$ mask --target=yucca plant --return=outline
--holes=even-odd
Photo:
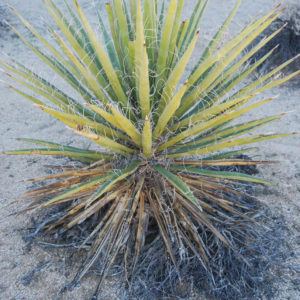
[[[268,181],[243,173],[232,171],[227,167],[262,165],[270,162],[252,160],[240,155],[257,149],[246,145],[291,135],[296,133],[247,135],[254,130],[279,120],[285,114],[273,115],[243,123],[233,122],[239,117],[270,102],[274,97],[249,104],[260,93],[285,82],[300,73],[296,72],[287,76],[279,76],[282,69],[297,58],[291,59],[262,77],[247,83],[243,81],[273,53],[274,49],[250,66],[247,61],[283,28],[266,37],[248,52],[243,51],[283,12],[277,6],[263,17],[254,19],[226,44],[219,45],[241,2],[237,2],[236,6],[209,43],[191,72],[187,72],[187,65],[196,47],[200,24],[209,0],[197,1],[191,17],[181,22],[184,0],[172,0],[166,9],[164,1],[155,0],[133,1],[114,0],[105,4],[111,31],[105,27],[101,15],[97,15],[102,36],[99,38],[77,0],[65,3],[65,10],[60,9],[52,0],[42,0],[61,32],[49,27],[49,31],[57,44],[52,44],[35,30],[17,11],[12,9],[22,22],[43,45],[46,51],[41,50],[28,41],[10,24],[11,29],[45,63],[76,91],[74,98],[16,60],[0,63],[7,70],[2,70],[8,77],[35,93],[28,94],[8,82],[8,87],[34,103],[37,107],[61,121],[75,132],[96,143],[100,150],[86,150],[42,140],[18,139],[44,147],[3,152],[7,154],[67,156],[82,163],[81,167],[65,168],[64,172],[31,180],[39,181],[57,180],[50,184],[26,193],[25,197],[32,200],[28,210],[58,206],[61,211],[61,217],[44,227],[49,231],[59,232],[69,230],[76,225],[92,220],[90,231],[83,245],[91,245],[85,264],[73,281],[78,282],[96,261],[100,259],[101,284],[116,257],[122,256],[128,278],[132,278],[134,271],[149,235],[149,220],[153,220],[160,233],[151,240],[161,239],[165,247],[165,254],[174,266],[192,252],[207,270],[210,266],[211,249],[206,244],[208,233],[229,247],[234,247],[227,235],[219,230],[225,224],[240,224],[250,222],[253,211],[240,203],[237,197],[251,197],[242,189],[246,183],[269,185]]]

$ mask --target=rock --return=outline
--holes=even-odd
[[[250,59],[250,63],[253,63],[262,57],[273,48],[278,45],[278,47],[270,58],[260,67],[259,71],[263,73],[268,71],[290,59],[300,53],[300,4],[297,0],[295,1],[290,0],[284,3],[285,11],[280,15],[278,19],[271,24],[249,48],[251,49],[254,46],[264,37],[268,36],[281,27],[286,24],[285,28],[275,37],[266,45],[260,50]],[[282,71],[294,71],[298,70],[300,66],[300,60],[299,58],[294,62],[287,68]]]

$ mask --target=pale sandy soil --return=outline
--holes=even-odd
[[[22,238],[25,233],[20,229],[31,226],[31,214],[7,217],[11,213],[27,205],[22,201],[17,205],[7,205],[23,194],[31,186],[23,179],[44,176],[47,171],[44,164],[58,164],[60,160],[52,158],[11,156],[0,156],[0,299],[19,300],[23,299],[30,300],[54,299],[58,290],[64,286],[69,281],[79,265],[76,259],[70,260],[68,250],[62,249],[49,249],[35,242],[31,247]],[[257,153],[261,159],[279,160],[281,164],[263,168],[263,176],[279,184],[278,187],[266,188],[259,191],[258,197],[271,208],[275,215],[283,215],[290,230],[290,236],[296,257],[287,262],[292,268],[281,274],[281,282],[278,288],[279,292],[275,299],[282,300],[293,300],[300,299],[299,279],[300,263],[299,259],[300,253],[300,224],[299,220],[300,206],[300,139],[298,136],[267,142],[263,145],[259,145],[260,149]],[[26,145],[13,140],[16,137],[39,138],[61,143],[70,144],[84,147],[88,147],[90,143],[82,138],[74,136],[61,124],[32,106],[29,102],[0,84],[0,151],[19,148]],[[266,129],[267,131],[282,132],[300,131],[299,103],[300,99],[300,91],[296,85],[282,87],[266,93],[265,97],[278,94],[279,98],[274,102],[249,115],[250,118],[257,115],[276,114],[285,111],[296,110],[279,122]],[[0,27],[0,37],[1,59],[5,58],[5,52],[48,77],[53,77],[47,68],[12,34]],[[49,17],[40,0],[2,0],[0,5],[6,3],[15,7],[46,36],[47,33],[42,24],[49,21]],[[210,37],[212,32],[220,24],[235,2],[231,0],[211,0],[201,31],[202,37],[199,47]],[[273,0],[244,0],[239,12],[230,31],[229,35],[236,31],[260,11],[266,11],[273,7],[278,2]],[[82,280],[82,285],[64,296],[63,299],[89,299],[97,281],[97,277],[92,273]],[[107,280],[101,299],[121,299],[120,292],[117,279]],[[81,0],[89,16],[93,11],[95,1]],[[22,26],[15,18],[8,14],[8,19],[22,32]],[[187,0],[186,14],[190,14],[192,0]],[[31,271],[37,268],[41,269],[33,275]],[[55,77],[54,82],[61,84]],[[32,38],[27,32],[26,37]],[[6,79],[1,73],[0,78]],[[105,1],[98,2],[104,5]]]

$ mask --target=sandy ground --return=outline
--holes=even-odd
[[[22,201],[15,205],[7,205],[23,194],[31,186],[23,179],[43,176],[48,172],[44,165],[51,164],[59,164],[59,159],[39,157],[1,156],[0,163],[0,299],[21,300],[55,299],[58,291],[69,281],[79,265],[77,259],[69,259],[69,250],[48,248],[38,243],[31,245],[21,238],[26,234],[21,228],[31,227],[31,214],[7,217],[11,213],[26,206]],[[300,266],[299,258],[300,254],[299,216],[300,210],[300,136],[293,137],[267,142],[263,145],[259,145],[260,149],[257,154],[261,158],[281,161],[279,165],[264,167],[263,176],[276,182],[280,186],[260,190],[258,197],[271,208],[275,215],[283,215],[290,230],[291,243],[296,256],[287,263],[292,267],[280,275],[282,278],[277,299],[284,300],[300,299],[300,282],[299,278]],[[18,137],[39,138],[61,143],[76,145],[82,147],[89,147],[90,143],[83,138],[75,137],[61,124],[44,113],[35,108],[29,102],[0,84],[0,150],[16,149],[26,145],[12,139]],[[279,99],[247,116],[250,118],[257,115],[275,114],[292,110],[297,110],[265,130],[283,132],[300,131],[299,103],[300,99],[297,84],[285,86],[266,93],[264,97],[279,94]],[[5,52],[48,77],[52,76],[48,69],[31,53],[29,49],[12,34],[0,27],[0,36],[1,58],[5,58]],[[42,25],[50,20],[48,15],[40,0],[2,0],[0,5],[7,3],[13,6],[46,36],[48,34]],[[201,31],[202,37],[200,44],[205,43],[230,10],[235,1],[231,0],[211,0]],[[260,11],[267,11],[278,2],[273,0],[244,0],[239,12],[230,30],[229,36],[236,31]],[[97,277],[90,273],[75,290],[63,296],[63,299],[89,299],[96,283]],[[101,299],[121,299],[117,279],[107,280]],[[81,0],[88,14],[91,15],[96,1]],[[22,26],[13,16],[7,15],[8,20],[22,31]],[[187,8],[184,14],[190,14],[193,0],[187,0]],[[55,77],[54,82],[61,84]],[[97,2],[104,5],[103,0]],[[26,36],[33,39],[27,32]],[[0,78],[6,79],[1,73]]]

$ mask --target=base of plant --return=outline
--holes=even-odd
[[[134,254],[134,242],[131,249],[125,249],[117,256],[108,276],[116,274],[127,299],[186,299],[192,295],[204,294],[213,299],[223,300],[246,299],[253,299],[263,295],[271,300],[277,290],[273,287],[277,279],[271,276],[272,266],[282,264],[282,253],[288,256],[284,240],[285,228],[277,224],[269,217],[270,213],[256,199],[249,197],[240,197],[236,196],[235,201],[252,211],[260,212],[259,217],[254,217],[255,223],[234,215],[221,225],[216,225],[218,230],[223,234],[233,247],[230,249],[211,232],[203,227],[198,228],[209,255],[209,265],[205,265],[202,260],[195,256],[189,248],[185,246],[179,249],[176,243],[172,243],[173,251],[177,263],[176,267],[168,256],[159,232],[159,228],[154,217],[150,215],[148,223],[148,229],[143,247],[132,274],[128,274],[126,264],[132,265],[135,256],[128,254],[128,261],[124,262],[124,250]],[[58,247],[59,244],[78,249],[83,241],[87,238],[101,219],[101,215],[89,219],[67,231],[55,231],[55,244],[46,243],[46,247]],[[70,207],[67,203],[51,209],[45,217],[35,222],[33,233],[28,235],[27,240],[39,236],[40,232],[47,230],[48,225],[54,223],[62,217],[64,211]],[[230,171],[237,171],[249,174],[257,173],[256,167],[250,166],[243,167],[230,167]],[[75,276],[75,280],[61,290],[60,295],[64,294],[80,285]],[[103,266],[100,259],[93,265],[93,271],[98,274],[103,274]],[[250,183],[243,187],[249,196],[254,194],[254,186]],[[92,299],[98,299],[101,295],[98,289]],[[89,251],[92,241],[86,245],[85,249]],[[220,171],[229,171],[224,166]],[[53,235],[48,232],[49,238]],[[85,261],[84,256],[80,259]]]

